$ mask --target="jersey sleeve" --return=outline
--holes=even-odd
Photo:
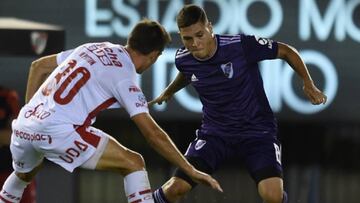
[[[113,93],[115,97],[119,102],[126,110],[130,116],[131,117],[141,113],[147,113],[149,112],[146,98],[143,93],[142,91],[133,81],[129,80],[125,80],[120,82],[116,85],[113,88]]]
[[[251,35],[243,35],[245,34],[241,35],[241,45],[245,54],[246,60],[250,63],[255,63],[263,60],[270,59],[275,59],[277,56],[278,48],[278,44],[277,42],[270,39],[263,38]]]
[[[57,63],[58,65],[62,63],[74,50],[72,49],[70,50],[64,51],[57,54],[57,59],[56,57]]]

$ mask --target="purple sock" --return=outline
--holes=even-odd
[[[288,197],[286,192],[284,190],[283,195],[283,199],[282,203],[288,203]]]
[[[160,188],[153,192],[153,196],[154,200],[155,203],[170,203],[166,198],[164,193],[161,187]]]

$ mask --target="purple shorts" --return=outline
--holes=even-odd
[[[258,133],[260,134],[252,133],[253,134],[247,133],[246,136],[236,137],[225,137],[208,135],[198,134],[197,132],[197,138],[192,142],[190,144],[185,154],[186,157],[194,157],[199,158],[206,162],[213,172],[217,170],[222,163],[227,160],[243,161],[247,169],[254,180],[257,183],[264,179],[272,177],[282,177],[281,154],[281,146],[276,136],[276,133]]]

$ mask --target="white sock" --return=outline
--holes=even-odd
[[[0,193],[0,203],[16,203],[20,202],[21,198],[25,188],[26,188],[29,183],[22,180],[16,176],[15,172],[11,173],[5,182]]]
[[[150,185],[146,171],[138,171],[131,173],[124,177],[124,183],[125,193],[127,197],[128,201],[128,203],[154,203],[154,202]]]

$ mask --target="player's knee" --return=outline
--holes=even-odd
[[[259,182],[258,187],[259,193],[263,200],[267,203],[282,203],[283,195],[283,186],[282,179],[277,177],[273,177],[271,178],[265,179]]]
[[[142,170],[145,168],[145,162],[141,154],[138,153],[133,151],[128,151],[127,157],[127,169],[131,172],[135,171]]]
[[[170,196],[175,199],[178,199],[182,197],[191,190],[191,185],[189,184],[185,181],[178,178],[174,178],[174,177],[170,179],[163,187],[164,192],[169,196]]]
[[[33,175],[29,173],[19,173],[17,172],[15,173],[18,178],[26,182],[31,182],[33,178]]]
[[[263,200],[267,203],[282,203],[283,195],[283,191],[279,189],[266,189],[268,190],[264,190],[261,195]]]
[[[31,182],[37,173],[42,167],[42,164],[41,164],[37,166],[29,172],[27,173],[23,173],[15,172],[16,176],[22,180],[26,182]]]

